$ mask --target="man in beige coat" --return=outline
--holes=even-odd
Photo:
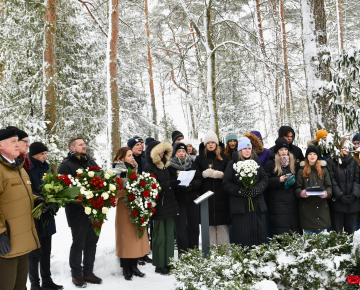
[[[23,164],[19,164],[16,158],[19,154],[19,144],[17,135],[15,130],[11,129],[1,129],[0,132],[0,280],[1,290],[24,290],[26,285],[27,275],[28,269],[29,253],[40,246],[33,218],[31,212],[34,207],[34,196],[32,192],[30,179],[26,172],[23,168]]]

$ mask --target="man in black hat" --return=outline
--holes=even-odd
[[[28,271],[29,253],[33,250],[39,248],[40,244],[31,212],[34,207],[34,199],[40,199],[33,195],[29,177],[23,167],[16,158],[19,156],[19,143],[17,133],[15,129],[2,129],[0,132],[0,210],[1,214],[0,219],[0,280],[1,290],[25,289]]]
[[[182,142],[180,141],[184,139],[184,135],[179,131],[174,131],[172,134],[172,145],[174,145],[175,143]]]
[[[52,235],[56,233],[56,228],[54,216],[59,208],[53,205],[51,209],[41,215],[40,220],[35,219],[35,223],[41,247],[42,248],[34,250],[30,253],[29,268],[29,277],[31,285],[31,290],[38,290],[43,289],[56,290],[63,289],[63,286],[55,284],[52,280],[51,276],[50,265]],[[40,186],[43,184],[42,179],[45,173],[47,173],[49,169],[53,170],[50,165],[46,162],[48,149],[42,142],[35,142],[30,145],[29,157],[30,163],[30,167],[32,178],[36,192],[33,193],[42,197]],[[39,262],[40,264],[40,270],[42,282],[42,285],[40,289],[39,268]]]
[[[143,140],[140,138],[132,138],[128,140],[127,144],[128,146],[132,151],[134,158],[137,163],[138,167],[138,173],[141,174],[142,174],[144,168],[146,163],[146,159],[142,156],[143,150]]]
[[[79,287],[85,287],[87,282],[95,284],[101,284],[103,280],[93,274],[93,270],[95,259],[97,242],[99,238],[94,231],[91,223],[82,206],[77,203],[68,203],[65,208],[68,224],[71,229],[73,241],[70,250],[69,260],[72,276],[72,282]],[[81,137],[76,137],[69,140],[68,145],[69,150],[68,155],[62,162],[58,168],[58,173],[61,174],[76,176],[78,169],[85,169],[93,166],[97,166],[96,162],[94,161],[86,151],[86,147],[85,143]],[[83,267],[80,266],[83,260]]]

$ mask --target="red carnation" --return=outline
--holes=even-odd
[[[93,225],[96,226],[97,224],[96,220],[95,222],[94,220]]]
[[[141,218],[140,223],[144,223],[145,221],[145,219],[143,218]]]
[[[149,208],[153,207],[152,206],[152,203],[148,203],[147,206]]]
[[[153,214],[157,211],[156,210],[155,208],[152,208],[152,212]]]
[[[129,199],[130,201],[134,201],[135,199],[135,197],[132,193],[130,196],[129,194]]]
[[[151,178],[152,177],[156,179],[156,176],[153,174],[151,174]]]
[[[144,197],[148,197],[150,195],[149,191],[144,191],[143,194]]]
[[[134,216],[137,216],[138,214],[139,213],[135,210],[133,210],[131,214]]]
[[[143,232],[143,228],[140,228],[139,231],[142,232]]]
[[[357,276],[349,275],[351,276],[347,276],[348,284],[359,284],[360,280],[360,278],[356,275]]]
[[[89,171],[94,171],[102,169],[98,166],[93,166],[89,168]]]
[[[123,190],[123,186],[119,177],[116,177],[115,180],[118,184],[121,190],[122,188]]]
[[[156,184],[152,184],[151,187],[152,189],[156,189],[157,187],[157,185]]]
[[[145,186],[146,184],[146,182],[144,181],[140,181],[139,185],[141,186]]]
[[[158,195],[157,194],[156,199],[158,199]]]
[[[130,174],[130,178],[131,180],[135,180],[137,178],[136,174],[132,174],[131,176]]]

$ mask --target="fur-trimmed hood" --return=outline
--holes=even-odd
[[[152,163],[161,170],[168,167],[170,165],[170,161],[173,149],[170,143],[166,142],[152,141],[148,146],[146,149],[146,158],[147,162]],[[164,152],[165,153],[163,159],[160,158],[159,154],[163,153]],[[164,163],[165,160],[165,165]]]
[[[317,143],[316,139],[314,139],[307,142],[307,147],[312,146],[313,146],[317,147],[318,145],[318,141]]]
[[[258,154],[264,151],[264,148],[262,143],[260,139],[254,134],[250,132],[246,132],[242,137],[246,137],[249,138],[253,147],[253,151],[254,151]]]
[[[325,160],[318,160],[320,163],[321,167],[326,167],[327,164]],[[300,163],[300,167],[305,167],[305,161],[301,161]]]

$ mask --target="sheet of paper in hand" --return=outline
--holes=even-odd
[[[314,196],[323,195],[325,192],[325,188],[323,187],[318,186],[314,186],[312,187],[307,187],[306,190],[306,194],[310,196]]]
[[[178,176],[177,180],[179,180],[182,182],[178,185],[183,186],[188,186],[193,179],[196,171],[194,170],[191,170],[187,171],[180,171]]]

